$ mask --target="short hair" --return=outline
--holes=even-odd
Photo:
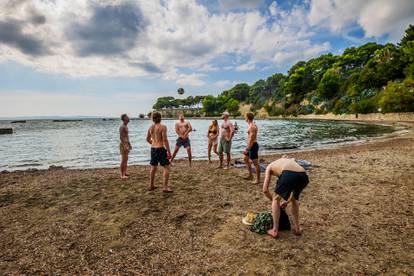
[[[121,120],[124,121],[124,120],[127,115],[128,114],[122,114],[121,116]]]
[[[152,115],[152,120],[155,124],[156,122],[156,124],[161,122],[161,119],[162,117],[160,112],[153,112]]]
[[[252,121],[254,118],[254,114],[251,112],[247,112],[249,113],[245,113],[247,114],[245,115],[248,120]]]

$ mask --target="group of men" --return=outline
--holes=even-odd
[[[292,159],[288,158],[281,158],[269,164],[266,169],[263,187],[263,193],[272,203],[273,228],[267,232],[271,236],[277,239],[280,213],[280,208],[286,208],[289,203],[292,207],[293,225],[293,233],[300,236],[302,232],[299,221],[299,195],[309,182],[308,177],[304,169]],[[163,192],[168,193],[173,192],[169,185],[170,167],[180,148],[184,147],[187,151],[190,168],[192,163],[192,157],[191,146],[189,136],[193,129],[191,124],[181,113],[175,125],[175,131],[178,136],[173,154],[171,154],[170,147],[167,135],[167,127],[161,123],[162,117],[159,112],[152,112],[152,118],[153,124],[149,127],[146,140],[151,145],[150,178],[149,191],[156,189],[155,182],[155,175],[159,165],[163,166]],[[245,115],[245,119],[247,124],[247,146],[243,153],[248,174],[244,179],[252,181],[253,184],[260,184],[260,179],[261,169],[259,161],[258,128],[254,121],[254,114],[250,112]],[[235,132],[235,127],[229,119],[230,115],[228,112],[223,112],[222,117],[223,121],[220,127],[218,146],[219,164],[218,168],[228,170],[231,164],[231,150],[232,142]],[[121,116],[122,124],[119,129],[120,137],[120,145],[121,161],[120,170],[122,179],[128,179],[127,168],[128,156],[132,148],[129,138],[129,133],[128,129],[129,117],[125,114]],[[272,176],[276,176],[278,179],[273,193],[270,192],[269,187]],[[226,154],[226,160],[224,163],[224,154]],[[256,173],[254,178],[253,171]]]

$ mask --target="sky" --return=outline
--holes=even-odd
[[[398,42],[407,26],[414,23],[414,0],[294,0],[288,1],[276,0],[56,0],[0,0],[0,117],[35,116],[118,116],[124,112],[133,116],[150,111],[156,99],[162,96],[177,96],[177,89],[182,86],[186,92],[184,96],[195,95],[216,95],[240,82],[252,83],[275,73],[286,73],[290,66],[301,60],[306,60],[326,53],[341,54],[344,49],[371,41],[381,43]]]

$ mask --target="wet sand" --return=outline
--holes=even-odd
[[[191,170],[183,160],[176,163],[172,171],[171,184],[175,192],[171,194],[163,194],[160,188],[152,192],[147,191],[148,166],[129,167],[130,179],[120,181],[118,169],[68,170],[53,170],[33,172],[14,172],[0,175],[0,274],[131,274],[277,274],[281,275],[302,274],[414,274],[414,136],[411,134],[357,145],[347,145],[337,148],[306,151],[290,154],[295,158],[308,160],[321,166],[309,172],[311,182],[301,195],[301,218],[304,235],[298,238],[289,232],[282,232],[278,240],[252,233],[240,221],[248,210],[263,211],[270,210],[270,203],[262,194],[261,188],[243,180],[245,170],[235,169],[224,171],[215,169],[217,163],[209,165],[206,161],[195,162]],[[281,156],[274,155],[262,157],[268,162]],[[161,183],[161,172],[157,180]]]

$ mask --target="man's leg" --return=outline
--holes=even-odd
[[[255,167],[256,171],[256,180],[252,183],[256,184],[259,184],[260,182],[260,177],[261,171],[260,164],[258,159],[254,159],[256,160],[253,160],[253,163]]]
[[[267,235],[268,234],[274,238],[276,238],[278,237],[278,233],[280,214],[280,198],[278,195],[274,194],[273,196],[272,205],[272,210],[273,224],[273,228],[267,231]]]
[[[294,228],[293,231],[295,235],[300,235],[302,234],[302,230],[300,226],[299,219],[299,203],[293,196],[291,201],[292,207],[291,207],[293,219],[294,224]]]
[[[157,171],[157,166],[151,166],[150,169],[150,185],[149,190],[152,190],[156,188],[154,184],[155,176],[155,175]]]
[[[170,167],[169,165],[165,166],[164,165],[163,178],[163,182],[164,186],[163,191],[166,192],[172,192],[171,188],[169,186]]]
[[[187,152],[189,161],[190,168],[192,164],[192,155],[191,146],[189,146],[186,148]]]
[[[231,158],[231,154],[229,153],[227,153],[226,156],[227,157],[226,162],[227,160],[225,167],[227,169],[231,168],[230,167]]]
[[[248,171],[248,176],[244,178],[247,180],[253,180],[253,176],[251,170],[252,169],[249,157],[246,155],[244,155],[244,161],[246,165],[246,167]]]
[[[123,153],[122,155],[122,159],[120,167],[121,173],[121,178],[124,179],[129,178],[124,174],[126,174],[126,170],[128,158],[128,154],[127,153]]]
[[[178,152],[180,147],[177,145],[176,145],[171,159],[170,162],[172,163]]]

